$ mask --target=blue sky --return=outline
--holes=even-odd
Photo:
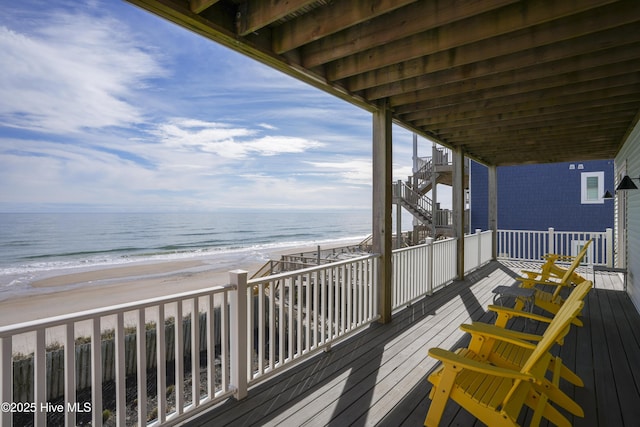
[[[4,2],[0,12],[0,192],[0,211],[44,211],[48,210],[137,211],[211,210],[231,208],[366,208],[371,206],[371,114],[121,1],[52,1]],[[412,135],[394,125],[394,178],[403,180],[411,173]],[[430,142],[421,139],[420,155],[430,152]]]

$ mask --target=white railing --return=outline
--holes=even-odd
[[[475,234],[465,235],[464,253],[465,259],[465,274],[476,269],[490,261],[492,256],[492,231],[485,231],[483,232],[477,228]]]
[[[247,336],[249,384],[261,380],[321,350],[327,350],[335,342],[371,323],[378,318],[375,280],[379,257],[375,255],[368,255],[330,264],[252,280],[247,285],[247,295],[249,318],[246,331]]]
[[[434,154],[433,161],[435,165],[452,165],[453,153],[451,149],[442,147],[443,148],[438,148],[434,150]]]
[[[230,285],[217,287],[8,326],[0,327],[0,402],[4,405],[0,414],[0,426],[32,424],[36,426],[89,424],[98,426],[103,425],[103,397],[114,398],[111,394],[103,396],[103,387],[113,383],[115,390],[115,410],[110,407],[106,413],[122,426],[136,422],[127,417],[127,408],[137,412],[137,426],[173,425],[232,395],[239,399],[246,397],[248,386],[342,340],[377,319],[377,293],[375,283],[380,256],[369,255],[316,267],[247,281],[247,273],[243,271],[230,272]],[[28,374],[25,396],[20,397],[15,389],[16,366],[24,366]],[[65,390],[60,396],[51,396],[53,388]],[[127,379],[136,383],[135,390],[127,389]],[[148,397],[149,382],[157,392]],[[53,412],[59,412],[59,418],[46,420]],[[63,386],[51,386],[59,378]],[[79,337],[90,344],[78,344]],[[148,398],[158,403],[148,405]]]
[[[103,425],[103,385],[112,380],[115,386],[115,413],[109,412],[115,419],[117,425],[129,425],[134,420],[127,420],[127,399],[126,376],[133,362],[135,375],[138,425],[156,425],[175,422],[183,418],[185,413],[194,413],[230,395],[233,390],[230,379],[229,327],[227,306],[234,291],[233,286],[223,286],[190,292],[14,325],[0,327],[0,371],[2,382],[0,389],[0,401],[3,406],[0,416],[0,426],[27,424],[42,426],[47,425],[47,416],[57,411],[64,420],[55,421],[56,425],[76,426],[84,415],[91,418],[80,422],[98,426]],[[17,401],[12,394],[15,358],[13,343],[28,342],[31,347],[25,352],[33,352],[32,397],[27,401]],[[51,379],[50,367],[46,362],[47,351],[51,351],[51,346],[64,347],[62,364],[64,385],[64,397],[61,403],[53,404],[47,395],[47,381]],[[77,401],[77,385],[81,376],[90,376],[90,397],[85,401]],[[77,355],[77,337],[90,340],[90,351],[83,353],[89,359],[85,367]],[[148,407],[148,380],[156,376],[155,384],[157,404]],[[132,356],[125,347],[126,334],[136,334]],[[106,340],[114,340],[115,352],[106,357],[102,348]],[[200,351],[207,351],[205,373],[200,370]],[[173,365],[175,382],[167,384],[167,366]],[[155,346],[148,346],[147,338],[149,329],[155,329]],[[190,321],[190,336],[184,334],[180,319]],[[202,328],[206,331],[205,348],[200,348],[199,332]],[[171,344],[167,339],[166,328],[174,324]],[[185,374],[191,374],[194,379],[187,390],[185,384]],[[205,393],[201,393],[201,372],[206,381]],[[166,351],[155,351],[164,348],[175,353],[169,357]],[[170,397],[173,401],[171,410],[168,403]],[[113,378],[106,377],[107,372],[113,373]],[[184,351],[186,342],[191,351]]]
[[[88,423],[98,426],[103,424],[103,384],[112,383],[115,388],[115,410],[110,414],[119,426],[133,422],[126,418],[128,406],[137,412],[138,425],[173,425],[232,395],[239,399],[245,397],[249,387],[323,350],[359,331],[378,318],[378,289],[376,280],[380,256],[367,255],[301,270],[248,280],[246,271],[230,272],[230,285],[212,288],[4,327],[0,327],[0,402],[9,403],[8,408],[30,412],[25,419],[4,407],[0,417],[0,425],[33,424],[37,426],[47,425],[52,408],[50,370],[63,371],[64,393],[62,411],[65,425]],[[445,286],[457,278],[457,239],[447,239],[392,251],[392,308],[396,310]],[[593,238],[593,250],[589,255],[595,264],[611,260],[611,229],[604,233],[532,232],[500,230],[498,234],[500,253],[516,259],[537,260],[547,252],[557,252]],[[465,237],[465,272],[478,268],[491,260],[493,233],[477,231]],[[31,396],[19,402],[12,382],[18,349],[27,334],[31,349],[24,351],[33,361]],[[63,350],[61,369],[46,360],[52,345]],[[77,337],[87,336],[89,351],[78,353]],[[133,391],[126,387],[127,379],[138,384]],[[89,384],[90,392],[77,393]],[[81,366],[85,357],[89,360],[85,369]],[[114,341],[112,347],[103,345],[110,340]],[[157,396],[157,403],[146,402]],[[195,381],[185,381],[191,374]]]
[[[499,230],[497,238],[498,252],[498,257],[516,260],[527,260],[540,261],[546,253],[556,253],[564,255],[576,255],[587,240],[594,239],[584,260],[584,264],[613,266],[613,232],[611,228],[603,232],[581,232],[559,231],[550,228],[545,231],[515,230]]]
[[[393,272],[392,279],[392,308],[396,309],[405,306],[418,299],[431,294],[436,290],[453,281],[456,277],[456,239],[446,239],[412,247],[394,250],[392,257]]]

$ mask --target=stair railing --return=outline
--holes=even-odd
[[[427,219],[429,223],[431,222],[432,212],[432,203],[431,199],[415,191],[404,182],[399,181],[395,187],[395,196],[416,211],[423,217],[422,220]]]
[[[433,162],[431,158],[418,158],[418,164],[419,166],[417,171],[413,173],[414,180],[421,179],[425,180],[430,176],[433,165]]]

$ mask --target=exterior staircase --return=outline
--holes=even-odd
[[[412,189],[407,182],[398,181],[394,187],[394,198],[397,204],[399,204],[421,222],[430,227],[433,225],[433,204],[431,199],[425,195]]]
[[[451,152],[447,149],[434,146],[432,152],[432,157],[420,158],[414,153],[414,174],[408,177],[407,181],[399,181],[393,185],[394,203],[408,211],[416,219],[420,222],[422,232],[432,237],[437,237],[443,235],[451,235],[453,213],[449,210],[439,209],[437,202],[434,210],[434,201],[426,195],[438,184],[452,185],[453,164]]]

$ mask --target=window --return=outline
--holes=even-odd
[[[604,172],[600,171],[601,172],[583,172],[581,175],[581,204],[600,204],[604,203],[603,194],[604,196]]]

